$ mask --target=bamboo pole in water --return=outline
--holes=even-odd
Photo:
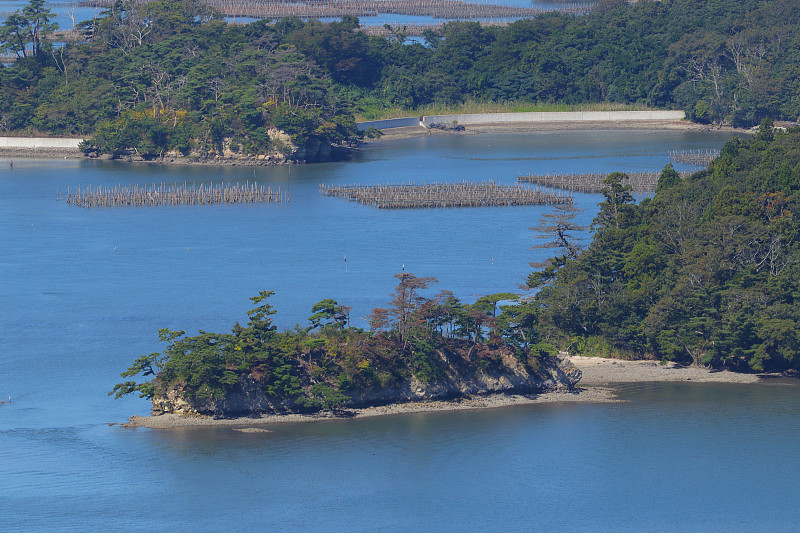
[[[528,205],[563,204],[572,203],[572,196],[568,193],[529,187],[520,185],[505,186],[490,181],[476,183],[468,182],[421,184],[355,185],[347,186],[330,186],[322,184],[318,187],[321,195],[346,198],[363,204],[385,209],[464,207]]]
[[[709,149],[704,150],[689,150],[681,151],[673,150],[669,151],[669,160],[673,162],[696,165],[697,166],[708,166],[714,158],[718,158],[721,150]]]
[[[570,191],[597,193],[601,192],[606,186],[603,182],[608,175],[604,173],[566,173],[558,174],[524,175],[517,178],[518,182],[529,183]],[[638,192],[648,192],[655,191],[661,172],[630,172],[626,173],[628,180],[624,183],[631,186],[632,190]],[[685,179],[692,173],[681,171],[680,176]]]
[[[129,206],[138,207],[228,204],[251,203],[281,203],[288,200],[288,196],[281,193],[280,187],[275,191],[268,187],[249,182],[245,184],[227,185],[223,183],[197,186],[181,185],[154,184],[144,187],[137,185],[132,186],[96,187],[89,186],[75,190],[68,187],[65,197],[58,192],[57,199],[64,199],[67,204],[88,208]]]

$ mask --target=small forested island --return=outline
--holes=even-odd
[[[43,0],[31,0],[25,8],[8,16],[0,27],[0,51],[10,63],[0,66],[0,132],[15,135],[84,136],[83,151],[94,156],[156,160],[184,157],[184,161],[217,161],[228,158],[254,162],[320,161],[344,156],[362,139],[354,120],[431,114],[446,108],[466,112],[493,109],[512,111],[583,109],[593,106],[683,109],[691,121],[753,128],[763,119],[796,121],[800,108],[796,81],[800,76],[800,5],[790,0],[726,0],[600,1],[590,13],[578,15],[554,12],[503,24],[449,22],[426,29],[418,41],[409,41],[403,27],[388,28],[387,36],[368,35],[353,15],[328,23],[294,17],[240,23],[228,22],[220,12],[199,0],[153,1],[116,0],[92,19],[62,29],[52,22],[54,15]]]
[[[466,306],[446,290],[429,299],[420,294],[437,280],[402,272],[389,308],[374,310],[370,317],[371,331],[349,326],[349,308],[327,298],[314,305],[308,326],[278,333],[270,318],[276,312],[266,300],[274,293],[265,290],[251,299],[256,307],[248,312],[250,319],[244,327],[237,323],[229,334],[205,333],[186,338],[184,331],[160,330],[159,336],[168,346],[163,352],[139,357],[122,377],[153,376],[149,382],[127,381],[117,384],[111,392],[117,397],[134,392],[152,400],[152,414],[196,414],[228,416],[314,412],[321,410],[340,412],[349,406],[358,407],[415,400],[450,399],[463,396],[501,392],[521,394],[572,389],[580,378],[580,370],[556,357],[553,346],[539,341],[532,310],[524,303],[497,308],[500,301],[517,299],[516,294],[495,294]]]

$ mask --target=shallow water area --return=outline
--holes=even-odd
[[[549,207],[524,207],[386,211],[318,195],[318,184],[395,183],[491,179],[509,185],[522,173],[660,170],[670,149],[720,148],[730,134],[707,132],[608,130],[505,135],[438,136],[366,145],[351,162],[272,168],[176,166],[64,160],[0,160],[0,399],[12,398],[0,406],[0,475],[6,491],[0,502],[0,528],[5,531],[110,529],[215,531],[232,529],[353,531],[464,530],[702,531],[706,530],[791,530],[800,518],[795,505],[800,489],[788,470],[798,459],[800,389],[792,382],[749,385],[639,384],[619,388],[624,404],[552,404],[469,411],[396,415],[379,418],[268,426],[269,432],[243,433],[229,429],[135,430],[108,425],[148,411],[147,402],[133,397],[115,401],[105,395],[136,356],[160,350],[157,328],[226,331],[250,309],[249,296],[271,289],[279,328],[304,325],[314,302],[330,297],[354,308],[350,318],[358,327],[372,308],[386,305],[400,270],[440,278],[434,290],[449,289],[467,303],[484,294],[516,289],[538,256],[530,229]],[[56,193],[80,185],[235,182],[249,181],[290,191],[288,204],[82,209],[56,201]],[[585,224],[595,216],[599,195],[575,195]]]

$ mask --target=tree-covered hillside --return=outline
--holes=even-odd
[[[655,198],[635,204],[626,189],[624,174],[612,174],[607,180],[606,199],[593,226],[594,240],[577,259],[557,258],[543,271],[530,276],[528,286],[542,288],[536,298],[541,328],[562,347],[577,352],[610,352],[637,356],[652,355],[664,359],[698,363],[743,371],[800,369],[800,222],[795,214],[800,212],[800,127],[785,133],[775,131],[767,120],[752,139],[732,139],[709,168],[683,181],[670,166],[663,171]]]
[[[796,120],[800,114],[800,4],[790,0],[675,0],[629,2],[604,0],[592,14],[583,17],[554,14],[516,22],[506,27],[481,27],[476,23],[447,23],[441,35],[428,34],[429,47],[396,47],[382,72],[377,91],[371,93],[401,104],[416,105],[438,100],[519,100],[576,104],[590,102],[642,103],[650,106],[684,109],[692,119],[703,122],[725,122],[737,126],[756,126],[764,118]]]
[[[337,95],[330,74],[285,39],[296,30],[296,21],[289,20],[270,25],[260,21],[249,25],[228,24],[196,0],[183,0],[175,2],[158,1],[149,3],[118,2],[99,19],[83,23],[82,29],[89,42],[56,49],[46,40],[38,51],[19,57],[12,67],[0,69],[0,122],[5,130],[49,132],[58,134],[94,136],[94,144],[102,153],[119,154],[131,148],[147,158],[172,150],[188,153],[192,151],[221,152],[224,144],[232,150],[255,154],[289,149],[269,130],[273,128],[286,132],[297,146],[341,145],[355,140],[355,127],[349,103]],[[352,25],[341,23],[328,26],[330,32],[352,33]]]
[[[800,114],[800,4],[791,0],[673,0],[628,2],[605,0],[590,15],[549,14],[504,26],[484,26],[470,22],[452,22],[426,32],[424,43],[406,43],[400,27],[391,38],[371,37],[357,30],[358,20],[351,17],[328,24],[294,18],[232,25],[197,0],[137,2],[119,0],[100,17],[79,25],[85,41],[56,48],[46,36],[53,31],[52,15],[41,0],[32,0],[27,8],[8,17],[0,29],[0,45],[4,53],[20,56],[13,65],[0,68],[0,131],[96,136],[96,147],[109,154],[132,149],[152,158],[167,150],[220,152],[224,147],[255,154],[287,148],[269,129],[285,130],[296,145],[342,145],[355,140],[353,113],[369,116],[389,107],[413,109],[431,103],[452,104],[468,101],[579,104],[606,102],[685,109],[692,120],[755,126],[764,118],[795,120]]]

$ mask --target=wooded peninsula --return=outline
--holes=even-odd
[[[424,32],[424,42],[407,42],[400,28],[386,38],[361,32],[355,16],[329,23],[293,18],[237,24],[226,22],[217,11],[197,1],[116,2],[98,18],[80,24],[81,41],[56,47],[46,36],[56,29],[42,0],[32,0],[22,12],[8,17],[0,30],[1,47],[17,59],[0,70],[0,130],[20,134],[85,135],[84,152],[119,157],[133,153],[150,160],[175,152],[200,159],[232,152],[257,157],[275,153],[309,162],[333,157],[360,142],[354,118],[378,118],[398,109],[409,115],[428,104],[468,106],[489,101],[522,106],[612,104],[681,109],[695,122],[759,127],[753,138],[730,140],[707,169],[686,177],[667,165],[658,178],[655,196],[635,203],[627,175],[614,172],[603,179],[601,208],[591,227],[593,240],[584,250],[576,239],[575,209],[568,204],[556,206],[532,229],[554,256],[534,266],[522,295],[515,289],[466,304],[446,290],[429,296],[434,279],[401,272],[387,308],[372,311],[369,331],[349,325],[349,307],[327,298],[313,306],[307,325],[279,333],[273,323],[268,290],[254,296],[248,322],[226,333],[159,331],[165,351],[139,357],[123,376],[112,392],[117,397],[134,392],[153,401],[154,413],[187,412],[222,414],[340,410],[348,406],[506,391],[527,392],[574,388],[581,374],[557,358],[558,352],[660,360],[747,372],[797,372],[800,368],[800,226],[795,218],[800,198],[800,127],[775,128],[775,121],[795,121],[800,113],[800,7],[788,0],[756,0],[600,2],[590,14],[548,13],[502,26],[453,21]]]

